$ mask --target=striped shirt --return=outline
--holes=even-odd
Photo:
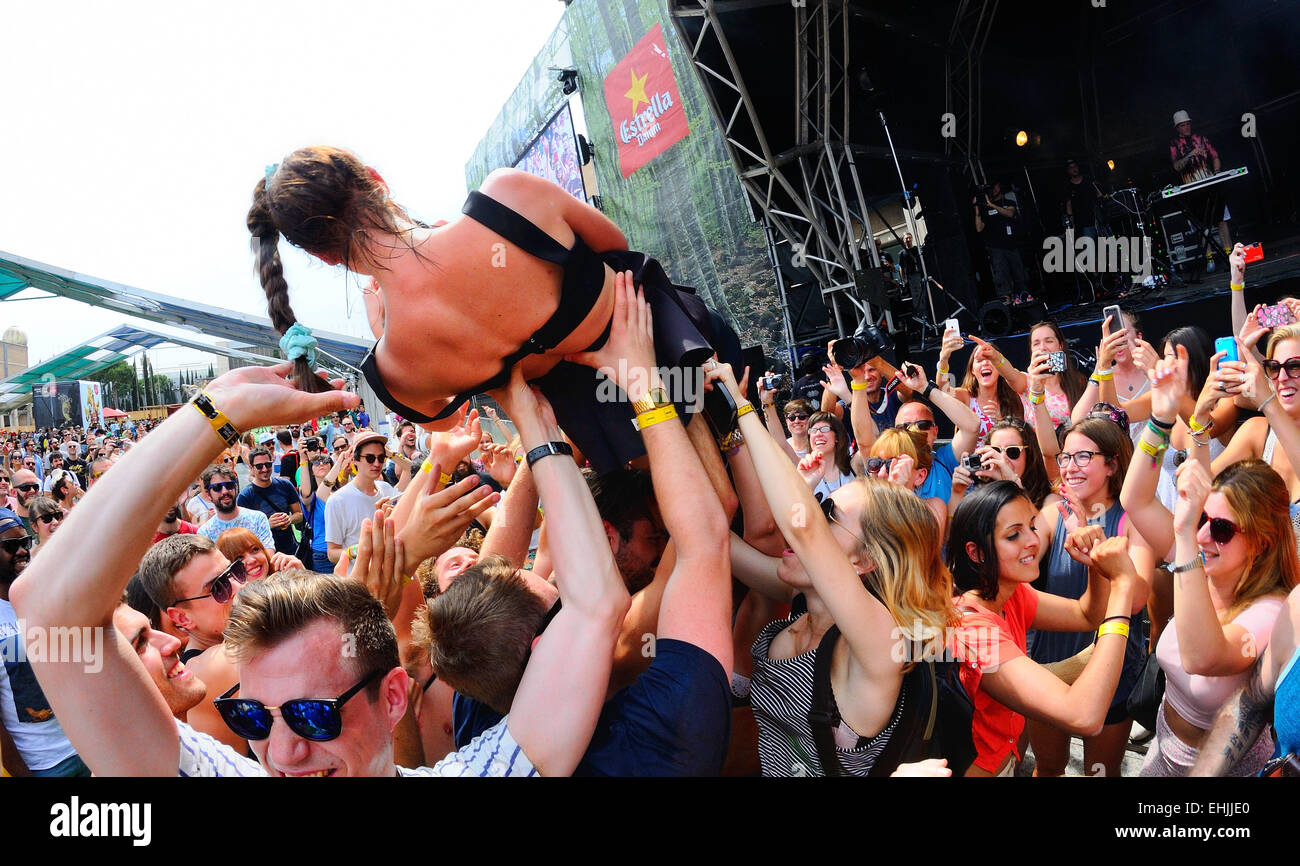
[[[813,702],[813,688],[817,649],[786,659],[770,659],[769,652],[773,639],[799,617],[794,616],[767,624],[752,646],[753,668],[750,685],[751,706],[758,729],[758,749],[763,776],[824,776],[808,716]],[[837,757],[845,775],[866,776],[877,758],[883,751],[902,716],[905,692],[900,688],[899,697],[889,722],[881,732],[870,738],[859,738],[843,720],[835,733]]]
[[[507,719],[503,718],[498,724],[485,731],[463,748],[448,755],[432,767],[408,768],[396,767],[398,776],[502,777],[507,776],[533,777],[539,774],[508,730]],[[240,753],[207,734],[195,730],[186,723],[176,721],[179,740],[179,775],[187,777],[256,777],[269,775],[259,762]]]

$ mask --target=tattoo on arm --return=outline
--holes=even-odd
[[[1235,717],[1235,725],[1221,754],[1226,769],[1236,764],[1255,743],[1272,716],[1274,699],[1272,694],[1265,694],[1260,678],[1260,666],[1256,664],[1247,683],[1238,696]]]

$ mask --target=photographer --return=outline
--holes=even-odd
[[[1018,238],[1015,231],[1017,212],[1015,201],[1004,196],[999,181],[981,190],[973,199],[975,227],[983,239],[990,263],[995,290],[999,298],[1008,302],[1025,291],[1027,278],[1025,268],[1017,248]]]

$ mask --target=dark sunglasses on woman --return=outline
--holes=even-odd
[[[1208,520],[1210,527],[1211,538],[1216,544],[1225,545],[1231,542],[1240,527],[1225,518],[1209,518],[1206,513],[1202,512],[1198,524],[1198,528],[1205,525]]]
[[[786,421],[805,421],[808,419],[809,415],[802,413],[794,413],[785,415]]]
[[[1274,380],[1278,379],[1282,370],[1285,369],[1289,378],[1300,378],[1300,357],[1293,357],[1283,362],[1279,362],[1271,359],[1263,361],[1262,366],[1269,378]]]
[[[243,559],[236,559],[230,563],[228,567],[215,578],[210,586],[210,592],[203,595],[175,600],[170,607],[181,603],[210,597],[219,604],[225,604],[233,598],[234,590],[232,579],[243,585],[246,581],[247,576]]]
[[[867,459],[867,468],[870,474],[874,475],[878,473],[883,467],[887,473],[892,466],[893,458],[887,458],[872,457]]]
[[[56,521],[62,521],[65,516],[65,512],[61,510],[39,515],[38,519],[47,526]]]
[[[303,698],[287,701],[278,707],[269,707],[256,700],[232,697],[241,685],[236,684],[213,702],[223,720],[234,733],[246,740],[263,740],[269,737],[273,721],[271,710],[278,709],[282,718],[293,732],[304,739],[320,742],[336,739],[342,732],[341,707],[365,687],[386,673],[382,670],[374,670],[335,699],[311,699]]]

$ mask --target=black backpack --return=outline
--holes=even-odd
[[[963,776],[977,754],[971,734],[974,711],[973,702],[960,681],[956,661],[927,661],[916,663],[904,677],[901,689],[905,701],[903,714],[896,729],[872,766],[869,777],[889,776],[900,764],[917,762],[929,758],[946,758],[954,777]],[[842,721],[832,699],[830,676],[833,651],[840,634],[838,627],[832,624],[819,644],[815,663],[812,704],[808,716],[823,773],[827,776],[843,776],[844,772],[835,751],[833,731]]]

